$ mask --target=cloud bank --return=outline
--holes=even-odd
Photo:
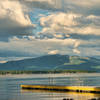
[[[0,0],[0,38],[3,40],[2,38],[8,38],[14,36],[18,36],[31,34],[31,31],[34,26],[31,22],[28,15],[26,13],[25,15],[24,9],[22,4],[21,4],[17,1],[6,0],[2,0],[1,2]]]
[[[49,10],[56,10],[64,12],[71,12],[78,13],[82,13],[88,15],[86,14],[91,14],[100,15],[99,10],[100,12],[100,5],[99,7],[100,1],[100,0],[86,0],[82,1],[78,0],[77,1],[69,0],[21,0],[23,1],[18,0],[29,8],[32,9],[33,7],[36,8],[44,9]]]
[[[91,39],[92,36],[95,38],[99,36],[100,38],[100,26],[99,21],[100,23],[100,17],[98,16],[91,15],[87,16],[84,16],[80,14],[66,13],[54,13],[48,16],[44,17],[43,16],[40,20],[40,24],[43,28],[42,33],[41,31],[40,35],[44,34],[42,35],[49,37],[51,35],[52,37],[61,38],[69,38],[70,36],[74,38],[80,38],[82,37],[83,39],[83,36],[88,36],[89,38],[89,35]]]
[[[38,8],[46,10],[59,11],[59,13],[53,14],[52,14],[49,16],[42,18],[41,18],[40,22],[43,27],[45,27],[42,32],[43,33],[47,32],[47,31],[51,31],[52,33],[52,35],[55,31],[60,33],[61,32],[65,33],[67,30],[67,33],[72,34],[70,33],[81,34],[94,34],[94,33],[98,35],[100,32],[100,27],[99,29],[100,23],[99,25],[100,17],[95,14],[96,13],[91,13],[91,10],[92,8],[94,12],[96,8],[96,12],[99,13],[98,10],[100,10],[99,4],[100,2],[99,0],[93,0],[89,1],[85,0],[82,2],[81,2],[78,0],[76,1],[70,0],[21,0],[14,1],[8,0],[2,0],[0,3],[0,12],[1,10],[0,17],[0,37],[2,37],[1,40],[3,40],[10,37],[15,36],[31,35],[33,34],[32,32],[35,25],[31,22],[28,12],[33,11],[34,8]],[[58,35],[55,34],[55,38],[56,36],[59,38],[63,38],[60,34]],[[48,32],[49,36],[50,37],[52,37],[51,33]],[[84,11],[88,11],[84,13]],[[51,21],[50,23],[48,22]],[[56,19],[57,17],[57,21]],[[55,30],[54,28],[55,26]],[[67,36],[69,36],[68,34]],[[80,12],[77,12],[78,11]],[[57,14],[59,15],[56,15]]]
[[[100,8],[100,0],[86,0],[82,1],[78,0],[77,1],[69,0],[3,0],[1,1],[0,2],[0,55],[3,56],[36,56],[50,54],[58,54],[56,53],[63,54],[75,55],[90,56],[96,56],[100,55],[99,51],[100,51],[100,23],[100,12],[99,14]],[[46,12],[50,13],[48,14],[44,13]],[[42,16],[39,15],[42,14]],[[38,16],[38,21],[37,19]],[[8,42],[3,42],[6,41]]]

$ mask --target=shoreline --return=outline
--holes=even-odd
[[[64,74],[69,73],[100,73],[98,72],[93,71],[79,70],[54,70],[40,71],[26,70],[0,70],[0,75],[7,75],[12,74],[10,75],[19,74],[51,74],[49,73],[54,74],[63,74],[66,73]]]
[[[0,77],[16,77],[20,78],[18,77],[22,78],[20,77],[25,78],[35,77],[40,78],[45,78],[49,77],[47,78],[54,77],[67,77],[65,76],[70,77],[76,77],[83,76],[87,77],[90,76],[88,77],[96,76],[100,77],[100,73],[50,73],[42,74],[44,73],[40,74],[41,73],[37,74],[12,74],[0,75]]]

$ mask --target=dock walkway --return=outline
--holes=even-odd
[[[50,90],[54,91],[52,90],[57,91],[70,91],[81,92],[85,92],[96,93],[100,93],[100,87],[92,86],[67,86],[53,85],[21,85],[21,88],[24,89],[30,89],[43,90]]]

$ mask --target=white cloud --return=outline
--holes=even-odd
[[[73,52],[77,54],[80,54],[80,51],[77,49],[73,49]]]
[[[55,10],[59,9],[59,11],[62,7],[62,0],[21,0],[23,1],[19,0],[20,2],[27,6],[30,10],[34,8],[37,8],[49,10]]]
[[[64,0],[66,3],[69,2],[72,4],[73,4],[84,7],[91,7],[99,5],[97,4],[100,3],[100,1],[98,0],[87,0],[89,1],[85,0],[84,1],[76,0],[78,1],[69,0],[71,1],[65,0]]]
[[[51,50],[53,51],[49,51],[48,54],[53,55],[54,54],[58,54],[60,52],[57,50]]]
[[[100,5],[100,0],[83,0],[85,1],[77,0],[72,1],[74,0],[19,0],[20,2],[25,4],[27,7],[32,9],[33,7],[38,8],[44,9],[48,10],[46,9],[53,10],[57,10],[67,12],[81,13],[88,14],[95,14],[98,15],[96,14],[100,15],[99,10],[100,12],[100,7],[99,3]]]
[[[74,19],[79,17],[82,15],[79,15],[71,13],[70,14],[68,13],[57,13],[55,14],[51,14],[51,15],[46,17],[42,17],[40,20],[41,23],[39,23],[43,26],[49,26],[53,21],[54,25],[55,23],[60,25],[63,26],[61,25],[66,26],[70,26],[68,27],[73,26],[74,26],[78,24],[75,20],[74,22]],[[54,26],[52,25],[51,27],[54,27],[55,25]]]
[[[52,35],[52,37],[57,37],[57,35],[61,37],[62,34],[62,36],[63,37],[67,37],[68,34],[69,38],[71,34],[71,36],[74,35],[91,35],[100,36],[100,24],[99,26],[100,17],[91,15],[87,16],[79,15],[81,14],[65,13],[52,13],[51,15],[47,16],[41,18],[40,21],[41,26],[43,26],[43,28],[42,32],[39,33],[42,34],[45,36]],[[61,33],[61,34],[57,34],[60,33]]]
[[[6,37],[8,38],[9,36],[24,35],[31,33],[31,30],[34,26],[31,22],[28,15],[26,14],[25,13],[23,7],[22,3],[21,5],[20,2],[16,1],[6,0],[1,0],[0,3],[0,37],[3,38],[1,37]]]
[[[19,23],[19,25],[25,26],[32,25],[30,20],[28,16],[27,15],[25,16],[23,11],[22,6],[19,2],[15,1],[3,0],[5,1],[2,0],[0,3],[0,9],[1,13],[0,14],[0,18],[6,18],[4,17],[8,18],[7,17],[10,19],[15,21]]]
[[[10,36],[9,42],[5,42],[0,42],[0,55],[11,55],[16,55],[16,53],[19,55],[24,55],[31,56],[35,54],[35,55],[56,54],[56,53],[63,54],[73,55],[74,54],[87,56],[88,55],[100,55],[100,48],[99,50],[100,44],[100,40],[99,42],[100,36],[100,17],[99,13],[100,9],[100,0],[86,0],[82,1],[78,0],[77,1],[69,0],[1,0],[0,3],[0,40],[2,39],[3,41],[5,40],[4,38],[8,39]],[[41,32],[37,33],[38,34],[34,33],[35,35],[36,36],[32,36],[32,30],[34,27],[28,15],[31,9],[32,12],[34,8],[37,8],[47,10],[52,10],[52,11],[51,15],[46,16],[40,14],[41,19],[40,20],[40,24],[43,28]],[[17,36],[22,36],[23,38],[19,39],[21,38],[15,37]],[[58,11],[53,13],[54,9],[56,11]],[[12,40],[11,36],[12,37],[14,38]],[[89,41],[88,37],[90,37]],[[95,39],[95,41],[93,40],[91,39]]]
[[[100,40],[96,41],[98,40],[92,40],[88,41],[88,40],[70,39],[55,39],[57,38],[49,39],[40,39],[30,38],[30,40],[26,38],[21,39],[13,38],[12,40],[11,38],[9,42],[0,42],[0,55],[7,56],[40,56],[50,54],[61,54],[72,55],[89,56],[100,56],[100,52],[99,54],[100,48],[99,50],[100,44]]]
[[[77,48],[81,43],[81,41],[77,40],[76,41],[74,47]]]
[[[27,35],[32,34],[32,29],[34,26],[31,22],[29,17],[26,11],[26,9],[28,13],[29,12],[31,11],[27,8],[31,8],[33,11],[33,8],[39,8],[47,10],[47,9],[63,11],[67,10],[67,12],[74,12],[73,7],[80,10],[79,7],[81,7],[81,6],[86,8],[89,7],[98,7],[99,1],[97,0],[94,1],[94,0],[89,1],[85,0],[82,2],[78,0],[76,1],[70,0],[19,0],[15,1],[7,0],[4,0],[0,1],[0,37],[4,37],[3,38],[12,36],[23,35]],[[50,35],[52,34],[48,32],[50,31],[53,33],[57,32],[61,32],[66,33],[67,30],[67,33],[75,33],[73,32],[88,34],[94,33],[99,34],[100,28],[94,25],[92,25],[92,23],[100,25],[99,23],[100,19],[100,17],[96,18],[93,18],[92,16],[92,20],[89,16],[87,19],[92,21],[91,26],[87,27],[81,27],[81,29],[77,28],[79,27],[74,27],[80,23],[74,19],[79,18],[81,19],[81,15],[80,14],[68,13],[67,14],[63,13],[59,13],[58,15],[53,15],[53,14],[45,18],[41,18],[41,25],[43,26],[45,25],[46,27],[44,28],[42,32],[46,32],[50,34]],[[55,37],[62,38],[64,38],[59,35],[55,34]],[[68,34],[65,36],[69,36]],[[49,23],[47,22],[52,21]],[[48,24],[50,27],[47,26]],[[5,39],[0,38],[3,40]]]
[[[8,61],[0,61],[0,63],[6,63]]]
[[[16,55],[16,52],[21,55],[26,54],[30,56],[35,55],[44,55],[49,53],[49,54],[53,53],[52,54],[56,53],[63,54],[73,54],[73,51],[74,45],[76,41],[77,40],[71,39],[67,39],[63,40],[59,39],[53,39],[55,38],[51,39],[41,39],[43,40],[39,39],[33,39],[33,38],[30,40],[24,38],[22,39],[16,40],[18,39],[14,38],[12,39],[8,42],[0,42],[0,51],[3,52],[1,51],[8,52],[8,50],[10,55],[11,52],[15,52]],[[3,55],[7,55],[5,54],[7,53],[3,54]]]

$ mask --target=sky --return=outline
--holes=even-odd
[[[82,0],[84,1],[78,0],[0,0],[0,61],[4,62],[3,61],[2,59],[11,58],[11,57],[15,58],[22,57],[34,57],[51,54],[76,55],[79,56],[84,56],[99,57],[100,55],[100,8],[99,3],[100,5],[100,0]]]

